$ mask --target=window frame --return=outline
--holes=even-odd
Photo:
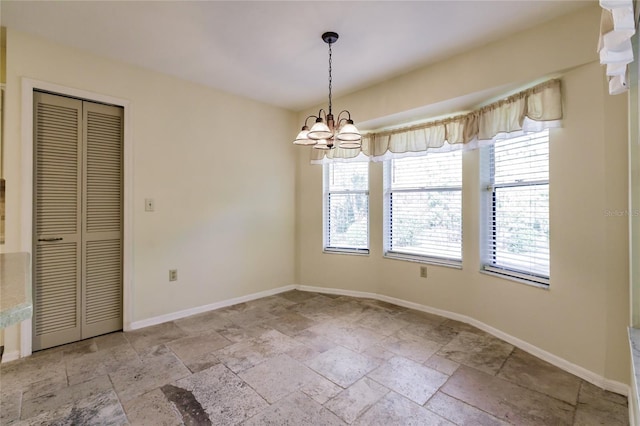
[[[460,160],[461,180],[459,186],[418,186],[411,188],[392,189],[392,179],[393,161],[416,157],[404,157],[385,160],[383,166],[383,192],[384,190],[383,199],[384,208],[383,215],[383,255],[385,258],[450,267],[458,269],[462,269],[463,255],[463,189],[462,152],[460,151]],[[391,238],[392,219],[391,210],[393,209],[392,205],[393,193],[422,193],[433,192],[437,193],[456,191],[460,192],[460,235],[461,239],[460,244],[460,258],[458,259],[425,255],[399,250],[393,250]],[[430,154],[428,154],[418,157],[424,157]]]
[[[506,266],[501,266],[495,262],[496,255],[497,198],[497,191],[506,188],[521,188],[543,186],[547,186],[550,192],[550,151],[547,160],[548,164],[547,179],[519,180],[507,183],[495,183],[495,144],[482,148],[481,159],[481,170],[483,171],[485,184],[482,188],[483,192],[482,221],[481,227],[482,235],[480,243],[481,247],[481,259],[480,271],[491,275],[546,289],[550,288],[550,266],[548,276],[536,273],[532,271],[526,271]],[[551,136],[548,128],[535,133],[546,132],[547,145],[549,145]],[[548,215],[547,219],[550,223],[550,200],[548,200],[547,210]],[[502,142],[506,140],[519,138],[524,135],[517,135],[498,141]],[[551,261],[550,248],[549,243],[549,265]]]
[[[367,162],[367,190],[329,190],[330,168],[337,163],[333,162],[323,163],[323,200],[322,213],[323,253],[332,254],[344,254],[351,255],[368,256],[370,252],[370,169],[369,162]],[[367,241],[367,248],[345,247],[333,247],[329,246],[330,227],[330,217],[329,202],[331,194],[364,194],[367,198],[367,227],[366,231]],[[365,162],[352,162],[360,164]]]

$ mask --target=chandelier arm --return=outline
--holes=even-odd
[[[338,115],[338,123],[343,120],[351,120],[351,116],[349,111],[347,110],[342,110]],[[346,113],[348,116],[348,118],[341,118],[341,117],[343,113]]]
[[[308,120],[312,118],[315,119],[319,118],[318,117],[313,115],[308,116],[305,120],[304,125],[307,126],[308,126]]]

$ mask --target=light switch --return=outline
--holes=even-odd
[[[153,212],[155,209],[155,204],[154,199],[150,198],[146,198],[145,201],[145,211],[149,212]]]

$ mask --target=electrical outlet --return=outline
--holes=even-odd
[[[155,209],[155,203],[153,198],[146,198],[145,201],[145,211],[149,212],[153,212]]]
[[[421,266],[420,269],[420,277],[423,278],[427,278],[427,267],[425,266]]]
[[[177,281],[178,277],[177,273],[177,269],[172,269],[174,270],[169,270],[169,281]]]

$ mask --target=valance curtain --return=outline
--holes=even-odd
[[[629,90],[628,71],[628,64],[632,62],[634,58],[631,38],[635,33],[634,13],[632,0],[600,0],[600,5],[602,9],[600,28],[600,35],[598,43],[598,49],[601,64],[606,65],[606,72],[609,82],[609,91],[611,95],[624,93]]]
[[[528,89],[474,111],[442,120],[424,123],[408,127],[364,134],[362,140],[362,148],[355,149],[312,150],[312,163],[318,164],[334,161],[382,161],[388,159],[423,155],[427,152],[446,151],[457,149],[473,149],[509,135],[525,132],[538,131],[551,127],[559,127],[562,113],[561,80],[554,79]]]

